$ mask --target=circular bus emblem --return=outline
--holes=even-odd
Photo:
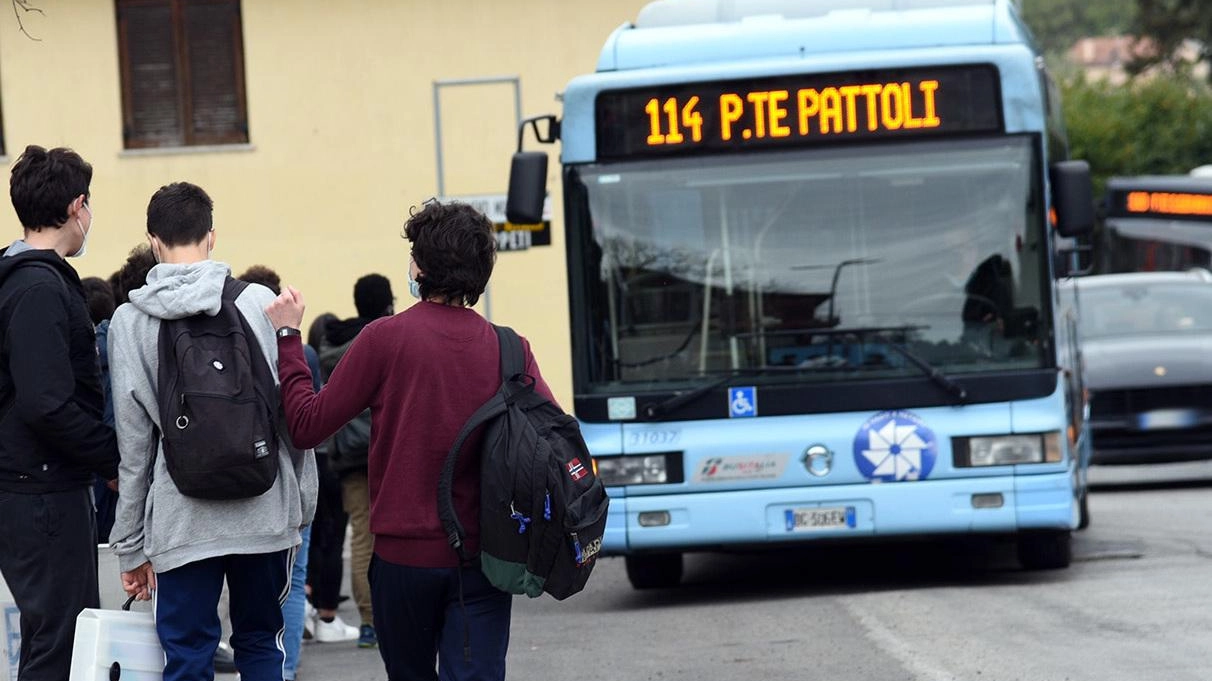
[[[814,476],[818,477],[822,477],[826,475],[831,471],[833,464],[833,453],[823,445],[818,444],[810,446],[806,449],[803,461],[808,472]]]
[[[938,453],[936,436],[916,415],[906,411],[885,411],[872,416],[860,428],[854,440],[854,457],[859,470],[868,480],[890,482],[926,479],[933,469]]]

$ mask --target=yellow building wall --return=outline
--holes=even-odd
[[[324,311],[353,317],[352,285],[359,276],[376,271],[391,278],[399,310],[411,303],[407,288],[408,245],[400,236],[409,208],[438,193],[433,81],[520,75],[523,115],[561,112],[555,96],[574,75],[593,70],[603,41],[616,26],[635,18],[643,0],[398,0],[251,0],[241,3],[250,145],[213,151],[182,149],[124,152],[115,5],[101,0],[33,0],[46,13],[21,15],[32,41],[20,32],[14,14],[0,12],[0,100],[9,165],[27,144],[74,147],[94,166],[93,197],[97,228],[91,233],[88,255],[74,262],[83,275],[107,276],[118,268],[131,248],[144,240],[146,202],[165,183],[186,180],[203,186],[215,201],[216,259],[230,263],[237,274],[251,264],[266,264],[306,294],[309,319]],[[492,321],[514,326],[530,339],[546,377],[562,403],[571,406],[568,318],[558,147],[549,147],[554,224],[552,246],[500,254],[489,290]],[[511,85],[446,88],[441,95],[446,195],[504,193],[516,135]],[[7,243],[22,233],[12,208],[0,211],[0,236]]]

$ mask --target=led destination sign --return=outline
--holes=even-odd
[[[1212,219],[1212,194],[1176,191],[1120,191],[1112,191],[1109,214],[1115,217],[1153,217],[1169,219],[1179,218],[1207,220]]]
[[[599,93],[595,106],[598,159],[740,150],[898,137],[1002,131],[1001,104],[996,71],[991,65],[786,76],[753,80],[654,86],[649,88]]]

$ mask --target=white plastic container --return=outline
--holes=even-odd
[[[19,662],[21,636],[20,635],[19,612],[9,589],[3,579],[0,579],[0,681],[16,681]],[[121,587],[118,559],[113,554],[108,545],[99,545],[98,550],[98,579],[101,607],[106,610],[119,611],[127,598]],[[137,602],[131,606],[135,613],[150,613],[152,609],[151,602]],[[108,670],[104,679],[109,679]],[[127,679],[125,673],[122,678]]]
[[[165,662],[151,613],[86,609],[79,614],[77,621],[69,681],[161,681]]]

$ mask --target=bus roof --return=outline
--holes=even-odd
[[[1018,43],[1032,43],[1032,37],[1019,19],[1013,0],[748,0],[658,0],[643,8],[634,24],[625,24],[613,33],[602,48],[597,71],[614,71],[678,65],[856,51]]]
[[[786,19],[821,17],[833,12],[850,10],[895,11],[961,6],[992,6],[995,0],[836,0],[821,2],[805,2],[801,0],[751,0],[741,3],[730,0],[656,0],[642,9],[634,26],[639,29],[697,24],[735,22],[759,16],[779,16]]]
[[[1108,180],[1107,188],[1108,192],[1120,191],[1177,192],[1181,193],[1212,194],[1212,177],[1206,176],[1172,175],[1152,175],[1148,176],[1113,177]]]

